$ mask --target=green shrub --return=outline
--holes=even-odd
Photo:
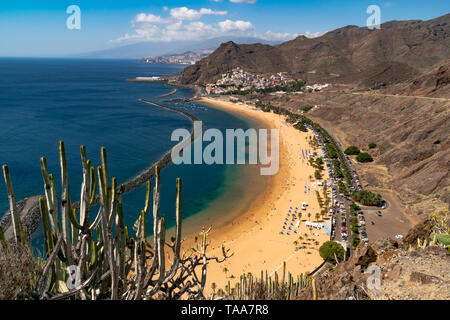
[[[366,190],[357,190],[359,191],[354,191],[352,194],[352,198],[356,201],[362,203],[363,205],[370,206],[381,206],[382,202],[382,198],[380,194],[376,194]]]
[[[356,159],[358,159],[356,160],[362,163],[372,162],[373,160],[373,159],[370,154],[366,153],[359,153]]]
[[[310,105],[302,107],[302,109],[300,109],[304,112],[302,113],[307,113],[309,111],[314,107]]]
[[[378,146],[374,143],[369,143],[368,147],[371,149],[373,149],[377,147]]]
[[[327,260],[331,261],[335,259],[335,255],[339,260],[343,260],[345,252],[343,247],[339,243],[332,241],[327,241],[320,247],[319,252],[320,256],[325,260]]]
[[[430,235],[430,239],[433,240],[435,239],[436,241],[437,242],[445,246],[450,246],[450,237],[449,233],[445,233],[437,234],[433,233]]]
[[[344,152],[345,154],[350,155],[356,155],[360,154],[360,149],[355,146],[351,146],[347,148]]]
[[[302,122],[300,122],[298,123],[293,127],[303,132],[307,132],[307,128],[305,126]]]
[[[316,180],[320,180],[322,179],[322,175],[320,170],[315,170],[314,175],[314,176]]]

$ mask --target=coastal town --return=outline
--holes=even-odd
[[[141,60],[142,63],[155,64],[170,64],[193,65],[198,61],[209,55],[212,52],[209,50],[203,50],[199,52],[188,51],[180,54],[169,54],[157,56],[146,57]]]
[[[291,91],[289,92],[319,91],[328,87],[329,87],[329,84],[319,84],[307,85],[305,81],[295,78],[287,72],[279,72],[275,74],[265,75],[256,74],[250,71],[246,71],[241,67],[235,67],[232,70],[221,75],[221,78],[214,83],[208,84],[205,87],[207,94],[213,94],[220,95],[233,93],[244,94],[253,91],[261,91],[269,93],[273,93]]]

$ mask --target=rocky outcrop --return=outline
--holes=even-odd
[[[39,225],[41,217],[39,207],[39,196],[34,196],[17,202],[17,208],[22,224],[26,231],[29,238]],[[13,228],[11,220],[11,215],[8,210],[3,216],[0,222],[0,226],[4,232],[5,238],[11,242],[13,238],[14,234]]]
[[[450,299],[450,276],[448,272],[450,265],[450,255],[448,250],[442,247],[434,245],[423,248],[413,248],[409,245],[419,238],[423,240],[428,238],[431,225],[429,220],[427,219],[410,230],[402,243],[391,239],[383,239],[372,245],[360,244],[349,260],[345,261],[315,277],[316,294],[318,299],[333,300],[393,300]],[[314,298],[313,286],[311,285],[301,291],[297,299],[301,300]],[[423,228],[428,230],[422,233]]]

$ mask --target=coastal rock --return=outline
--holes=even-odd
[[[27,233],[28,238],[30,238],[32,234],[36,229],[39,226],[41,217],[39,207],[39,196],[34,196],[25,199],[21,201],[17,202],[17,208],[21,222]],[[1,220],[0,225],[4,231],[5,239],[12,244],[14,235],[13,227],[11,221],[11,217],[9,209],[4,215]]]
[[[426,274],[419,272],[418,272],[415,271],[410,274],[410,281],[413,282],[418,282],[422,284],[438,283],[443,281],[437,277]]]
[[[396,281],[400,279],[401,278],[402,268],[400,265],[395,265],[392,269],[392,270],[388,272],[386,276],[388,280]]]
[[[418,239],[425,240],[423,239],[428,239],[431,233],[431,221],[428,217],[420,223],[416,225],[411,229],[410,230],[404,238],[402,243],[405,248],[407,248],[411,245],[416,245]]]

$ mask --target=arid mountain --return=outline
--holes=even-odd
[[[450,87],[448,86],[450,83],[450,59],[448,62],[444,64],[426,71],[421,75],[410,80],[394,86],[388,90],[391,93],[400,94],[404,94],[412,96],[442,97],[450,97]]]
[[[289,72],[297,77],[311,81],[320,81],[358,84],[371,88],[380,88],[404,81],[420,75],[427,69],[445,63],[450,56],[450,13],[438,18],[426,21],[417,20],[405,21],[392,21],[382,24],[380,30],[370,30],[366,27],[348,26],[329,32],[320,37],[311,39],[302,36],[276,46],[258,44],[246,45],[238,45],[232,42],[224,43],[208,57],[185,69],[180,76],[180,82],[184,84],[197,84],[213,82],[223,73],[237,66],[241,66],[246,70],[262,74],[284,71]]]

